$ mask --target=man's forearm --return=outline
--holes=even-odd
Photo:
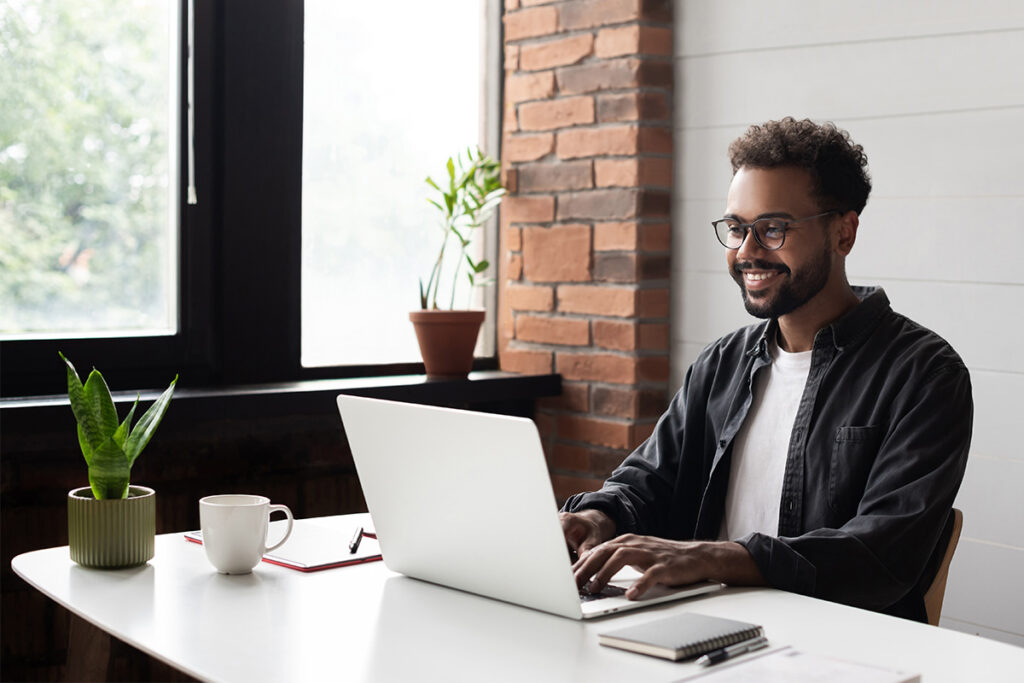
[[[705,563],[707,578],[713,580],[736,586],[763,586],[768,584],[759,568],[746,548],[736,542],[706,542],[698,545],[696,550],[701,560]]]

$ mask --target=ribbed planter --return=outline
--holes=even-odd
[[[153,557],[155,548],[155,490],[141,486],[129,486],[129,497],[124,499],[98,500],[94,498],[89,486],[70,491],[68,495],[68,532],[71,559],[82,566],[100,568],[125,568],[143,564]]]
[[[466,377],[472,369],[473,354],[480,328],[486,313],[481,310],[420,310],[411,312],[409,316],[414,326],[426,371],[427,377]]]

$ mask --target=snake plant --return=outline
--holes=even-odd
[[[95,499],[125,499],[128,494],[130,470],[136,459],[149,442],[167,410],[178,376],[173,379],[169,386],[157,400],[142,416],[133,428],[131,422],[139,403],[137,398],[123,421],[119,423],[114,403],[108,387],[101,373],[94,368],[83,385],[73,364],[60,352],[67,367],[68,394],[76,421],[79,444],[88,467],[89,483]]]

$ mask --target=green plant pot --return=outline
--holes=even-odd
[[[154,556],[156,519],[155,490],[141,486],[130,486],[128,498],[111,500],[95,500],[89,486],[70,491],[68,495],[68,533],[71,559],[82,566],[100,568],[125,568],[143,564]]]

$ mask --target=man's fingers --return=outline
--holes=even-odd
[[[590,590],[594,592],[602,590],[614,576],[619,571],[627,565],[644,565],[648,562],[647,554],[643,549],[625,546],[620,546],[612,552],[610,556],[593,576],[591,580]]]
[[[625,597],[630,600],[636,600],[643,596],[649,589],[658,584],[664,582],[663,578],[668,568],[664,565],[660,564],[655,564],[648,568],[639,579],[634,582],[626,592]]]

